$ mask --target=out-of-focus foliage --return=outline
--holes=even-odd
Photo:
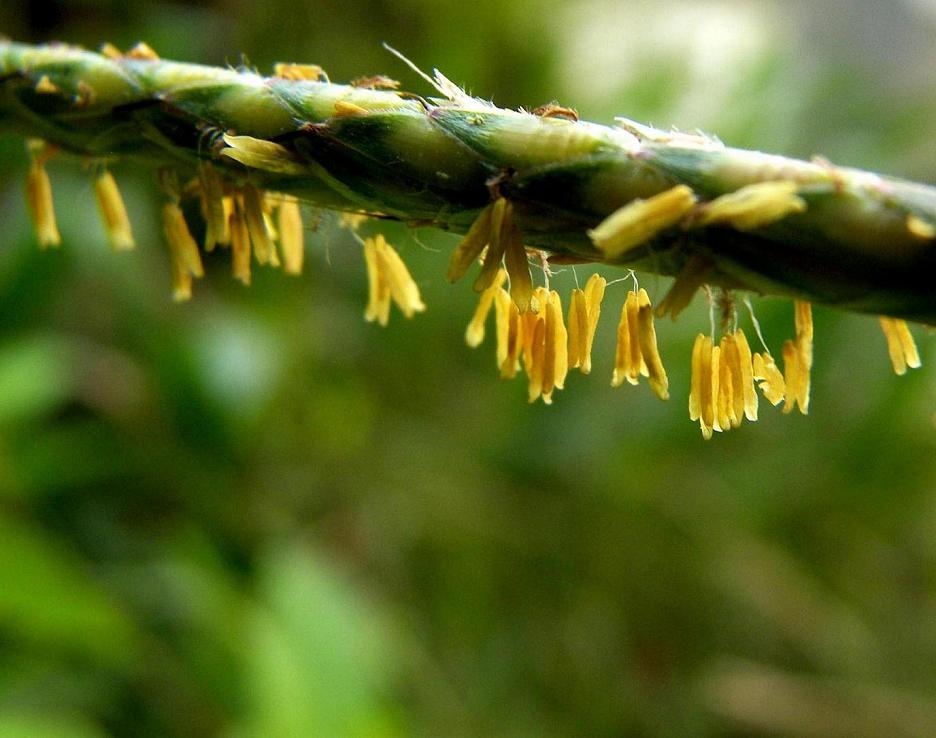
[[[452,236],[376,225],[405,254],[430,311],[382,330],[362,321],[366,287],[360,248],[326,217],[311,238],[307,273],[298,280],[259,270],[249,291],[230,281],[224,257],[211,260],[191,305],[172,305],[155,185],[140,173],[117,166],[140,246],[133,254],[110,255],[81,165],[57,160],[51,165],[65,247],[60,252],[36,252],[21,197],[25,157],[21,140],[0,141],[0,736],[35,738],[119,736],[485,736],[924,735],[936,733],[936,373],[930,337],[918,332],[925,368],[895,379],[875,320],[817,309],[814,397],[809,418],[766,411],[761,421],[705,444],[684,411],[691,337],[709,323],[701,299],[676,323],[657,326],[675,397],[664,405],[643,388],[610,389],[614,314],[624,297],[610,286],[592,376],[572,376],[551,408],[526,405],[523,385],[496,380],[491,346],[469,352],[461,339],[475,296],[442,279]],[[700,127],[733,143],[805,157],[817,151],[834,160],[934,182],[935,18],[930,2],[643,2],[514,0],[451,4],[412,0],[391,2],[35,3],[12,0],[0,7],[0,30],[20,40],[131,44],[142,37],[167,57],[212,63],[317,61],[338,81],[380,72],[421,83],[379,46],[383,40],[503,105],[532,107],[555,98],[600,121],[619,114],[663,126]],[[756,306],[767,337],[776,347],[791,329],[791,306],[762,300]],[[667,285],[648,277],[642,283],[658,298]],[[553,283],[568,290],[573,275],[564,271]]]

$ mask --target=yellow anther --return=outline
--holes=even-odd
[[[905,375],[907,368],[918,368],[922,364],[913,338],[905,321],[881,316],[879,321],[887,342],[888,352],[894,371],[898,375]]]
[[[499,269],[494,281],[488,288],[481,293],[478,305],[466,330],[465,339],[468,346],[473,348],[478,346],[483,342],[485,334],[485,322],[493,304],[497,293],[508,278],[504,269]]]
[[[173,285],[173,300],[178,301],[190,300],[192,293],[192,279],[202,277],[204,272],[197,246],[188,228],[182,211],[178,204],[171,202],[163,205],[163,225],[166,238],[170,249]]]
[[[130,250],[134,248],[134,241],[131,226],[125,205],[115,180],[111,173],[103,169],[95,178],[95,194],[99,209],[112,249],[116,251]]]
[[[278,200],[277,215],[277,222],[280,247],[283,258],[283,268],[286,273],[296,275],[301,274],[304,260],[304,229],[302,215],[299,203],[295,197],[286,195],[277,195]]]
[[[54,151],[39,141],[33,141],[29,144],[32,155],[30,167],[27,175],[26,198],[37,239],[40,248],[55,247],[61,245],[61,237],[57,227],[50,180],[44,164]]]

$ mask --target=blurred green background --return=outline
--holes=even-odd
[[[26,160],[22,140],[0,140],[0,737],[200,736],[251,737],[868,736],[936,736],[936,354],[926,330],[916,330],[925,368],[901,379],[893,376],[875,319],[818,309],[812,414],[805,418],[762,406],[762,420],[705,443],[684,409],[692,335],[709,324],[701,298],[676,323],[657,326],[675,397],[660,404],[645,387],[610,389],[614,324],[626,287],[609,288],[591,376],[572,375],[552,407],[526,404],[523,381],[498,381],[490,343],[473,352],[462,341],[475,296],[442,278],[455,236],[383,226],[417,278],[430,311],[408,322],[395,312],[387,330],[363,322],[366,282],[360,248],[326,218],[310,240],[307,272],[297,280],[259,269],[249,291],[228,279],[225,255],[210,259],[192,304],[173,305],[154,182],[129,166],[117,167],[140,247],[131,254],[109,254],[86,171],[77,163],[57,160],[50,166],[65,246],[58,252],[36,251],[21,198]],[[421,81],[381,48],[381,40],[501,105],[531,107],[556,99],[603,123],[618,114],[666,127],[713,132],[728,143],[860,166],[932,182],[936,179],[936,3],[926,1],[477,0],[473,3],[249,0],[185,3],[3,0],[0,31],[20,41],[149,43],[164,56],[214,64],[301,61],[321,63],[336,81],[384,72],[425,93]],[[789,303],[759,299],[756,308],[775,355],[793,320]],[[642,283],[658,301],[667,283],[644,274]],[[573,279],[567,271],[553,285],[567,293]]]

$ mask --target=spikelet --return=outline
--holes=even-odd
[[[391,300],[395,303],[405,317],[410,318],[417,312],[425,311],[425,306],[421,299],[418,288],[402,260],[397,253],[379,233],[376,237],[364,239],[364,252],[367,268],[369,287],[369,299],[364,318],[369,322],[377,321],[382,327],[388,324]]]
[[[908,368],[917,368],[921,366],[920,358],[913,338],[905,321],[881,316],[879,322],[886,339],[889,356],[895,373],[903,376]]]
[[[684,185],[678,185],[668,190],[645,200],[637,199],[623,206],[606,218],[595,228],[588,231],[588,235],[597,248],[610,260],[619,260],[630,250],[650,240],[661,232],[678,224],[695,207],[696,199],[692,189]]]
[[[531,273],[521,233],[515,219],[513,204],[505,198],[499,196],[494,202],[482,209],[459,244],[451,255],[446,276],[449,282],[455,282],[463,276],[474,261],[484,253],[482,267],[473,288],[480,293],[490,288],[503,260],[510,282],[510,294],[522,314],[531,308],[533,290]]]
[[[182,210],[176,202],[165,203],[162,210],[164,231],[170,250],[173,285],[173,299],[178,302],[190,300],[192,294],[192,279],[204,277],[204,272],[197,246],[188,228]]]
[[[507,277],[505,269],[499,269],[493,284],[481,293],[478,305],[466,330],[465,337],[466,344],[473,348],[478,346],[483,342],[485,334],[485,322],[493,304],[497,293],[502,287]]]
[[[135,246],[130,222],[125,205],[115,180],[111,173],[103,169],[95,178],[95,194],[99,209],[111,247],[115,251],[121,251],[132,250]]]
[[[54,150],[39,140],[30,140],[28,145],[31,155],[31,161],[27,177],[26,198],[38,243],[40,248],[57,247],[61,245],[61,237],[57,227],[50,180],[45,167],[45,162],[54,154]]]

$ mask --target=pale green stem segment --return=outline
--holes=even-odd
[[[616,263],[667,275],[677,275],[691,258],[710,264],[709,283],[936,324],[936,292],[929,281],[936,272],[936,188],[866,172],[730,148],[706,138],[667,133],[622,120],[610,126],[507,110],[470,98],[439,76],[437,99],[298,78],[261,76],[251,71],[93,53],[65,45],[31,46],[0,41],[0,129],[15,130],[92,160],[125,159],[195,177],[200,162],[210,160],[231,183],[291,194],[322,207],[363,213],[465,233],[482,210],[498,196],[509,199],[526,247],[546,251],[556,260]],[[656,198],[676,187],[692,209],[611,239],[622,248],[603,250],[589,233],[608,234],[598,227],[617,212],[616,224],[672,198]],[[620,215],[621,209],[637,202],[649,202]],[[776,188],[756,186],[770,182],[787,183]]]

